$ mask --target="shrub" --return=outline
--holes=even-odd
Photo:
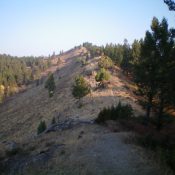
[[[80,58],[77,58],[77,63],[80,63],[82,67],[87,65],[88,63],[86,59],[87,58],[82,57],[78,57]]]
[[[55,117],[53,117],[51,123],[52,125],[56,124],[56,120]]]
[[[95,121],[98,123],[103,123],[107,120],[110,120],[111,113],[110,109],[105,108],[101,111],[100,112],[98,115],[97,119]]]
[[[119,102],[117,106],[115,107],[113,106],[109,108],[105,108],[101,111],[100,112],[98,115],[97,119],[95,121],[98,123],[103,123],[108,120],[126,119],[133,116],[133,110],[131,106],[127,104],[128,105],[123,105]]]
[[[104,84],[104,81],[108,81],[110,79],[110,75],[109,71],[108,71],[103,68],[101,68],[97,73],[97,75],[95,77],[96,81],[101,83],[99,84],[102,85]]]
[[[83,77],[84,76],[77,76],[75,79],[75,84],[73,85],[73,89],[72,93],[75,98],[79,99],[85,96],[90,93],[90,86]]]
[[[111,58],[110,58],[107,56],[102,56],[99,60],[98,65],[100,68],[104,68],[107,69],[112,67],[113,66],[113,62],[112,62]]]
[[[47,127],[46,128],[46,124],[45,121],[41,121],[38,126],[37,130],[37,134],[39,134],[45,131]]]

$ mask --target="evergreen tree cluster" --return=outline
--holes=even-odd
[[[122,105],[120,101],[117,106],[113,106],[108,108],[105,108],[99,112],[98,116],[95,121],[100,124],[101,123],[103,123],[108,120],[126,119],[127,119],[133,116],[133,110],[131,106],[127,104],[126,105]]]
[[[0,55],[0,101],[6,97],[12,95],[17,89],[19,87],[23,85],[26,85],[35,80],[40,78],[40,73],[46,69],[47,69],[49,65],[48,61],[44,61],[42,57],[15,57],[8,55],[2,54],[4,55]]]
[[[106,44],[106,46],[97,46],[87,42],[85,43],[83,43],[83,45],[90,53],[91,57],[100,56],[105,55],[105,57],[110,57],[108,58],[112,59],[113,63],[119,66],[128,74],[129,72],[132,73],[133,71],[134,65],[137,61],[140,55],[140,45],[141,41],[135,40],[134,41],[131,45],[128,42],[126,38],[124,41],[124,44]]]
[[[83,42],[83,47],[84,47],[89,51],[91,59],[92,58],[98,56],[100,56],[103,52],[102,47],[97,46],[92,44],[93,43],[86,42],[84,44]]]

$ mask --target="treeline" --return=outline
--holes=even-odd
[[[41,72],[47,69],[51,64],[50,59],[45,59],[44,61],[43,57],[15,57],[8,55],[2,54],[4,55],[0,55],[0,102],[2,102],[4,98],[13,94],[19,90],[17,89],[23,85],[27,85],[29,84],[34,80],[36,80],[40,78]]]
[[[128,39],[125,39],[123,44],[106,44],[106,46],[97,46],[87,42],[82,44],[84,45],[82,46],[86,47],[89,52],[90,57],[100,56],[103,54],[111,58],[115,64],[123,68],[124,71],[127,75],[130,71],[130,74],[133,70],[133,67],[135,63],[138,59],[140,55],[140,51],[141,45],[142,40],[138,41],[139,40],[134,40],[134,42],[130,45],[127,40]]]

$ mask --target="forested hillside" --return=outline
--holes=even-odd
[[[45,71],[51,64],[51,59],[43,59],[43,57],[14,57],[9,55],[1,54],[0,57],[0,102],[2,102],[4,98],[5,98],[17,92],[18,92],[18,90],[21,86],[30,84],[31,82],[40,78],[41,74],[41,72]]]

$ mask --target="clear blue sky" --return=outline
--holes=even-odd
[[[51,54],[54,50],[57,54],[61,49],[66,50],[87,41],[100,45],[112,42],[113,43],[122,43],[125,37],[131,43],[135,38],[139,39],[145,35],[145,31],[149,29],[152,18],[156,16],[160,21],[163,17],[167,18],[170,27],[175,27],[175,12],[170,12],[167,7],[163,2],[163,0],[0,0],[0,53],[5,53],[18,56],[27,55],[46,55]]]

